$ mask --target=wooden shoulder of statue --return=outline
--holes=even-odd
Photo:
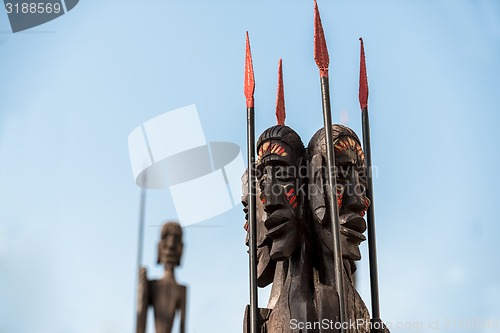
[[[162,228],[160,241],[158,245],[158,263],[164,265],[164,275],[161,279],[153,280],[148,280],[146,268],[141,267],[139,273],[139,278],[137,306],[137,320],[136,333],[145,333],[146,329],[147,313],[150,306],[154,309],[156,333],[171,333],[174,320],[177,313],[180,315],[180,332],[185,333],[186,304],[187,296],[187,287],[177,283],[174,272],[175,267],[179,265],[182,253],[183,246],[182,239],[182,230],[179,224],[175,222],[168,222]]]

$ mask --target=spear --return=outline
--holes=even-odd
[[[141,297],[139,294],[140,272],[141,266],[143,259],[144,228],[145,224],[146,200],[146,196],[147,192],[146,188],[147,184],[147,176],[145,175],[144,187],[141,188],[140,202],[139,211],[139,224],[137,256],[136,261],[137,269],[136,271],[137,275],[136,287],[136,301],[134,305],[134,316],[136,319],[136,327],[139,327],[141,325],[145,325],[145,317],[137,315],[139,310],[138,304],[141,302]]]
[[[368,84],[365,59],[364,47],[362,38],[360,38],[360,67],[359,90],[359,100],[362,113],[362,127],[364,151],[367,165],[367,185],[366,194],[371,203],[367,211],[368,239],[369,255],[370,277],[371,300],[372,308],[372,322],[380,322],[379,294],[378,283],[378,275],[376,249],[375,223],[373,191],[370,134],[368,108]]]
[[[282,65],[282,59],[279,60],[278,71],[278,86],[277,91],[276,108],[276,112],[277,124],[280,125],[284,125],[285,123],[286,113],[285,109],[284,90],[283,80]]]
[[[249,253],[250,287],[250,333],[258,333],[258,321],[257,317],[258,305],[257,282],[257,259],[256,228],[256,196],[255,185],[256,181],[255,166],[255,135],[254,112],[254,96],[255,86],[254,75],[248,31],[246,34],[246,55],[245,68],[244,93],[246,98],[247,114],[247,135],[248,167],[248,189],[249,197],[248,202],[249,236]]]
[[[332,225],[333,247],[333,251],[335,266],[335,276],[339,300],[341,332],[345,332],[346,313],[343,276],[342,257],[339,227],[339,216],[336,193],[335,160],[332,138],[332,121],[330,99],[328,71],[329,63],[329,57],[325,37],[316,0],[314,0],[314,58],[319,68],[323,107],[323,115],[325,132],[327,156],[328,180],[328,191],[331,225]]]
[[[146,188],[142,188],[141,191],[140,200],[139,223],[138,243],[137,262],[137,268],[140,269],[142,263],[143,257],[143,243],[144,233],[145,215],[146,193]]]

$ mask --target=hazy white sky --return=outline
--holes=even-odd
[[[132,332],[135,286],[139,192],[131,173],[126,138],[135,127],[161,113],[195,103],[208,141],[233,142],[245,148],[245,103],[243,93],[245,30],[250,32],[256,80],[257,134],[273,124],[278,58],[283,58],[287,122],[307,141],[322,126],[321,101],[317,69],[313,59],[313,1],[182,1],[86,1],[58,19],[23,33],[11,34],[5,12],[0,11],[0,294],[0,332],[33,333],[89,333]],[[360,36],[364,37],[369,84],[373,160],[379,175],[374,179],[382,318],[393,325],[392,332],[432,332],[428,321],[439,321],[439,331],[457,332],[460,320],[482,319],[470,332],[491,332],[483,322],[496,320],[500,330],[500,262],[497,257],[500,228],[496,212],[498,201],[499,130],[500,120],[497,103],[500,92],[500,4],[495,1],[318,1],[332,62],[330,69],[334,122],[344,121],[360,135],[361,124],[357,94]],[[185,252],[177,280],[189,284],[188,332],[240,332],[245,305],[248,301],[248,269],[241,206],[222,215],[185,229]],[[148,191],[144,262],[153,278],[162,275],[155,263],[159,228],[164,220],[177,218],[169,190]],[[360,267],[360,291],[369,304],[368,265],[365,256]],[[422,322],[424,327],[399,329],[396,324]],[[201,199],[193,195],[192,207]]]

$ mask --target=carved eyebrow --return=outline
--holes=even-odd
[[[354,139],[350,137],[340,137],[334,146],[335,151],[339,153],[353,154],[357,155],[357,158],[361,160],[364,164],[365,158],[361,145]]]
[[[260,160],[263,156],[273,154],[280,156],[287,156],[288,154],[285,150],[285,149],[280,143],[267,141],[262,144],[259,150],[258,155],[258,160]]]

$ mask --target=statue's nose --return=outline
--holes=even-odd
[[[176,243],[175,238],[173,235],[168,235],[166,241],[166,247],[171,249],[175,248],[176,244],[174,243]]]
[[[271,213],[282,206],[280,198],[279,188],[280,187],[275,184],[268,184],[265,189],[262,196],[262,201],[264,206],[264,210],[268,213]]]
[[[350,180],[348,184],[346,193],[344,194],[344,198],[346,207],[355,212],[361,211],[365,209],[366,205],[366,189],[364,185],[360,181],[359,174],[357,170],[353,170],[351,174]]]
[[[282,200],[282,196],[283,187],[276,182],[272,176],[267,177],[263,183],[261,198],[264,207],[264,211],[269,214],[270,214],[283,206]]]

